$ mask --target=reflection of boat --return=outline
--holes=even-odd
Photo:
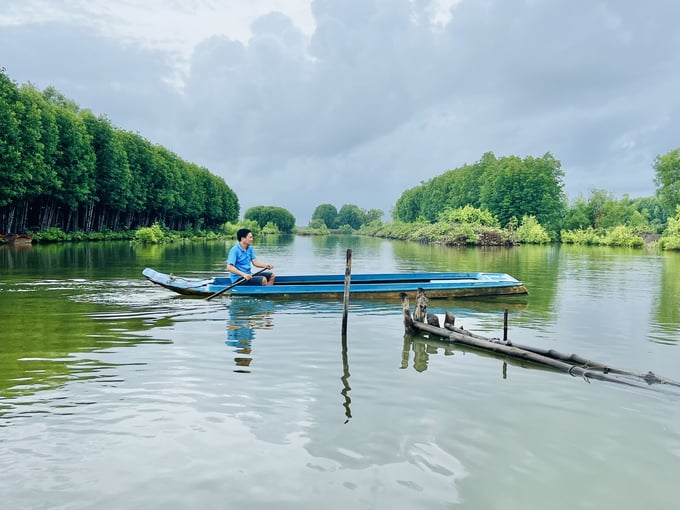
[[[9,244],[20,245],[28,245],[32,244],[33,236],[29,235],[19,234],[0,234],[0,239]]]
[[[527,294],[526,289],[522,283],[511,276],[503,273],[463,272],[414,272],[410,273],[361,274],[351,275],[349,292],[353,297],[374,298],[398,297],[401,292],[411,292],[421,288],[427,292],[428,297],[435,298]],[[277,276],[274,286],[237,285],[225,291],[224,295],[240,295],[270,297],[334,297],[343,296],[345,275],[319,275]],[[232,283],[229,277],[196,278],[179,277],[158,272],[150,268],[145,268],[142,274],[150,281],[180,294],[198,296],[209,296],[225,290]]]

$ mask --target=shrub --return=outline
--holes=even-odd
[[[632,232],[631,228],[623,225],[615,226],[605,237],[604,240],[605,244],[611,246],[634,247],[640,247],[644,245],[644,240]]]
[[[604,244],[603,240],[591,226],[586,229],[568,230],[561,231],[561,241],[566,244],[589,245],[599,245]]]
[[[337,229],[338,233],[343,234],[351,234],[355,231],[354,230],[351,225],[346,224],[341,226]]]
[[[439,222],[453,223],[460,223],[476,225],[480,225],[494,227],[499,227],[500,225],[497,219],[489,211],[476,208],[470,205],[467,205],[461,208],[448,208],[444,210],[439,214],[438,219]]]
[[[273,235],[281,233],[280,232],[279,228],[272,222],[268,222],[262,229],[262,234],[271,234],[269,235],[275,234]]]
[[[509,244],[513,244],[507,233],[499,228],[483,227],[479,227],[476,233],[476,244],[483,246],[501,246]],[[467,244],[473,244],[472,242]]]
[[[659,240],[659,247],[663,250],[680,250],[680,204],[676,209],[676,216],[668,218],[667,226],[663,233],[662,237]]]
[[[48,229],[34,234],[34,240],[37,242],[62,242],[68,240],[68,236],[64,231],[56,227],[52,227]]]
[[[550,242],[550,237],[543,227],[542,227],[534,215],[526,215],[522,218],[522,222],[517,231],[517,240],[523,243],[534,244],[546,244]]]
[[[254,236],[257,236],[260,232],[260,228],[257,222],[253,220],[248,220],[244,219],[234,224],[230,222],[226,223],[223,228],[224,231],[227,236],[235,239],[236,233],[240,228],[246,228],[252,231]]]
[[[150,227],[143,227],[136,230],[134,239],[145,244],[159,244],[165,242],[165,235],[159,223],[157,222]]]

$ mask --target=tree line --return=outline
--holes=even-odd
[[[353,204],[343,204],[339,211],[333,204],[325,203],[316,207],[312,215],[309,227],[318,229],[325,226],[330,229],[342,229],[343,227],[354,230],[357,230],[363,226],[380,220],[383,214],[383,210],[375,209],[364,210]]]
[[[408,223],[421,222],[436,223],[443,212],[468,206],[490,212],[503,227],[514,228],[525,217],[534,217],[548,232],[553,240],[558,240],[560,231],[591,228],[604,229],[620,225],[628,226],[638,233],[660,233],[680,202],[680,150],[676,149],[656,158],[655,163],[657,196],[632,199],[627,196],[617,199],[608,191],[593,189],[588,197],[580,196],[570,205],[563,189],[563,173],[560,162],[549,153],[539,158],[511,156],[498,158],[491,152],[485,153],[479,161],[444,173],[405,191],[397,200],[392,214],[395,221]]]
[[[49,87],[42,92],[30,85],[16,86],[0,67],[0,232],[43,231],[55,227],[64,231],[116,231],[160,224],[172,230],[208,229],[217,230],[239,218],[239,199],[222,178],[213,175],[206,169],[184,161],[165,148],[152,144],[140,136],[113,127],[106,117],[93,115]],[[448,171],[403,192],[391,212],[394,221],[400,223],[424,223],[450,222],[453,211],[469,207],[490,213],[499,226],[513,230],[526,218],[532,218],[547,231],[552,240],[559,240],[561,232],[582,229],[604,229],[623,224],[637,233],[661,233],[680,202],[680,150],[676,149],[655,159],[657,193],[654,197],[616,199],[606,191],[592,189],[589,197],[579,197],[570,205],[563,189],[561,162],[548,153],[540,157],[496,156],[489,151],[477,162]],[[383,212],[376,209],[364,210],[353,204],[344,204],[339,210],[328,202],[315,208],[309,227],[352,231],[380,222]],[[270,223],[284,233],[295,229],[295,217],[284,208],[271,206],[257,206],[246,212],[245,219],[256,221],[261,228]]]
[[[0,232],[40,231],[55,227],[67,231],[97,231],[129,229],[149,226],[157,221],[175,230],[200,229],[216,229],[226,222],[236,220],[239,215],[239,202],[236,195],[223,179],[212,174],[205,168],[185,161],[164,147],[152,144],[139,135],[115,128],[105,116],[96,117],[91,111],[82,108],[50,87],[41,92],[31,85],[18,86],[6,75],[4,67],[0,70]]]

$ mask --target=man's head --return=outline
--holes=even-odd
[[[238,241],[240,242],[245,239],[247,239],[250,234],[250,239],[252,239],[252,231],[246,228],[243,228],[238,230],[236,236]]]

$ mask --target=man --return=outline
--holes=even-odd
[[[243,277],[246,281],[242,283],[245,285],[274,285],[275,275],[271,272],[264,272],[254,278],[251,272],[251,264],[256,267],[260,268],[273,269],[274,265],[258,261],[252,248],[253,240],[253,234],[249,229],[243,228],[238,230],[236,236],[238,241],[229,251],[227,259],[227,270],[231,273],[230,277],[232,282],[236,282]]]

